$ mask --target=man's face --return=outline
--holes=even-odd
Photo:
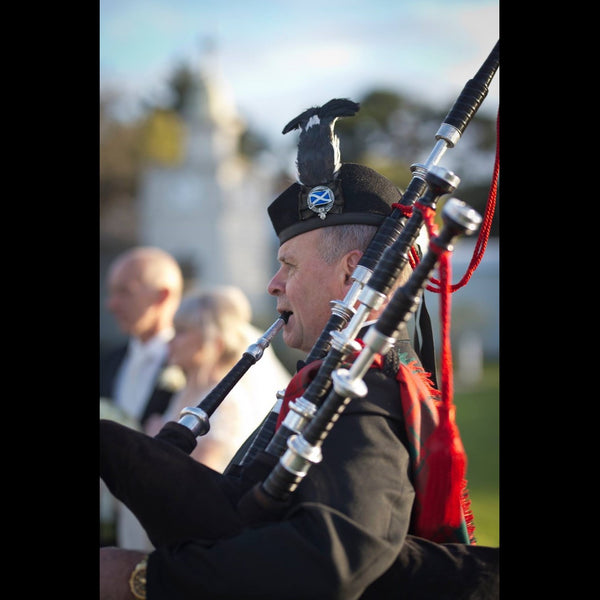
[[[327,323],[331,314],[330,300],[343,300],[348,288],[348,270],[343,259],[331,265],[326,264],[319,255],[318,244],[322,230],[318,229],[295,236],[280,246],[278,254],[279,269],[268,284],[268,292],[277,298],[277,312],[288,311],[292,313],[283,330],[283,340],[289,347],[299,349],[306,352],[310,351]]]
[[[144,339],[146,333],[155,326],[156,314],[157,290],[146,284],[141,280],[139,263],[132,261],[126,261],[114,265],[110,271],[108,281],[108,293],[107,306],[123,332]]]

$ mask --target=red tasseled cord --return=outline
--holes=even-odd
[[[499,112],[498,110],[497,125],[497,138],[494,168],[490,189],[486,206],[473,255],[467,270],[459,282],[450,286],[451,293],[464,286],[470,279],[473,273],[479,265],[483,257],[488,241],[496,205],[496,201],[499,172]],[[433,292],[439,292],[439,288],[427,285],[426,289]],[[431,277],[431,283],[439,286],[439,281]]]
[[[425,503],[421,512],[421,535],[428,537],[428,523],[432,515],[436,514],[440,499],[460,498],[460,504],[445,502],[443,521],[449,527],[458,527],[464,517],[470,542],[475,544],[473,516],[467,488],[466,473],[467,464],[466,455],[455,420],[455,406],[453,402],[453,378],[452,357],[450,343],[450,303],[451,293],[464,286],[469,280],[482,259],[487,245],[495,210],[499,169],[499,113],[498,111],[496,155],[492,181],[486,207],[472,259],[462,279],[455,285],[450,284],[451,278],[450,252],[440,252],[438,267],[440,279],[429,278],[437,287],[429,285],[425,289],[441,294],[440,303],[440,311],[442,346],[441,366],[442,371],[441,399],[437,404],[440,425],[436,429],[435,438],[428,449],[438,457],[429,463],[436,468],[428,479],[428,489],[424,497]],[[437,233],[433,218],[433,210],[426,210],[415,202],[415,207],[421,210],[431,240]],[[413,269],[419,261],[415,248],[410,248],[409,261]],[[430,539],[443,542],[443,534],[431,531]]]
[[[452,402],[453,392],[453,380],[452,357],[450,343],[450,315],[451,297],[450,293],[451,265],[449,258],[450,252],[445,252],[440,255],[438,265],[440,277],[440,287],[441,291],[440,302],[441,335],[442,339],[442,383],[441,387],[442,397],[442,402],[447,406]]]
[[[452,357],[450,345],[450,316],[451,294],[450,289],[451,271],[450,252],[439,247],[438,267],[440,278],[440,291],[442,351],[442,375],[441,398],[436,404],[438,413],[439,423],[431,439],[427,443],[429,455],[428,461],[431,471],[428,478],[418,525],[423,535],[434,541],[444,541],[449,532],[435,528],[435,524],[444,523],[448,531],[459,529],[465,521],[470,542],[475,544],[473,520],[466,485],[467,457],[455,419],[455,407],[453,401],[453,378]],[[431,239],[437,234],[432,213],[428,213],[424,219]],[[431,245],[432,250],[436,248],[434,240]]]
[[[466,454],[455,422],[455,406],[453,400],[453,368],[450,336],[451,292],[450,293],[451,269],[450,252],[445,252],[440,256],[439,267],[441,294],[440,301],[441,307],[442,363],[441,402],[438,406],[440,422],[439,431],[442,443],[447,443],[450,447],[449,469],[451,474],[450,479],[452,488],[449,492],[449,498],[465,498],[466,494],[466,471],[467,467]],[[446,518],[448,523],[457,526],[461,521],[463,515],[462,506],[448,504]],[[469,537],[474,529],[472,517],[468,526],[471,530]],[[433,479],[438,479],[434,475]]]

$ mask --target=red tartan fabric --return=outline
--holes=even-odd
[[[466,486],[466,455],[454,417],[454,405],[448,410],[441,400],[441,393],[434,388],[426,372],[415,361],[408,364],[401,363],[396,377],[400,386],[400,396],[404,414],[416,494],[410,533],[437,542],[475,543],[473,535],[474,530]],[[280,426],[288,411],[290,402],[301,396],[319,370],[322,360],[305,365],[292,379],[287,387],[276,427]],[[381,368],[382,360],[378,354],[371,368]]]
[[[401,364],[396,377],[400,385],[400,394],[407,431],[416,494],[411,534],[438,542],[451,542],[474,543],[472,517],[466,489],[466,455],[455,419],[455,406],[448,407],[441,401],[441,393],[433,387],[427,373],[416,363]]]

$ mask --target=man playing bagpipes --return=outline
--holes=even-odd
[[[157,549],[148,555],[123,549],[101,548],[100,599],[146,598],[150,600],[225,599],[279,599],[496,598],[498,591],[498,549],[476,546],[462,481],[451,481],[452,494],[436,499],[423,491],[438,475],[426,456],[427,436],[433,432],[419,429],[439,394],[412,348],[406,326],[400,323],[390,349],[378,357],[365,375],[366,395],[353,398],[332,425],[322,443],[322,460],[315,462],[282,504],[283,510],[271,519],[245,519],[242,508],[265,475],[254,464],[236,465],[224,476],[187,463],[183,452],[139,435],[129,450],[122,441],[129,434],[104,422],[101,451],[109,465],[102,477],[124,501],[139,493],[139,512]],[[330,317],[331,302],[347,296],[357,264],[381,223],[402,200],[402,193],[388,180],[366,166],[341,162],[334,124],[338,117],[352,116],[359,106],[347,100],[334,100],[319,108],[306,110],[283,130],[301,129],[297,160],[298,181],[287,188],[267,209],[280,243],[278,254],[279,269],[269,283],[268,292],[277,298],[277,312],[290,314],[282,331],[285,344],[309,353]],[[293,402],[310,385],[323,362],[319,361],[302,366],[287,388],[277,425],[281,428]],[[369,315],[344,366],[350,365],[361,347],[362,333],[385,310],[386,299]],[[119,470],[136,479],[135,490],[125,492],[113,472]],[[160,458],[143,465],[145,447],[160,446]],[[186,469],[197,469],[202,489],[192,491]],[[452,450],[464,461],[464,450],[455,431]],[[189,527],[174,524],[179,513],[187,512]],[[406,281],[411,269],[407,264],[394,288]],[[166,475],[152,478],[165,459]],[[169,496],[174,506],[162,501]]]

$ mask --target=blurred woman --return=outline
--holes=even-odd
[[[202,400],[224,377],[239,360],[247,348],[261,337],[262,332],[251,324],[251,309],[249,301],[240,289],[232,286],[221,286],[188,293],[183,299],[174,317],[175,335],[169,346],[169,363],[183,370],[186,382],[185,387],[173,397],[165,414],[152,420],[145,429],[147,433],[154,436],[167,421],[178,421],[182,409],[188,406],[197,406]],[[235,453],[268,413],[276,401],[276,392],[286,387],[291,376],[277,358],[271,347],[268,347],[261,358],[246,373],[209,418],[210,430],[198,439],[198,443],[192,454],[195,459],[216,470],[222,472]]]

